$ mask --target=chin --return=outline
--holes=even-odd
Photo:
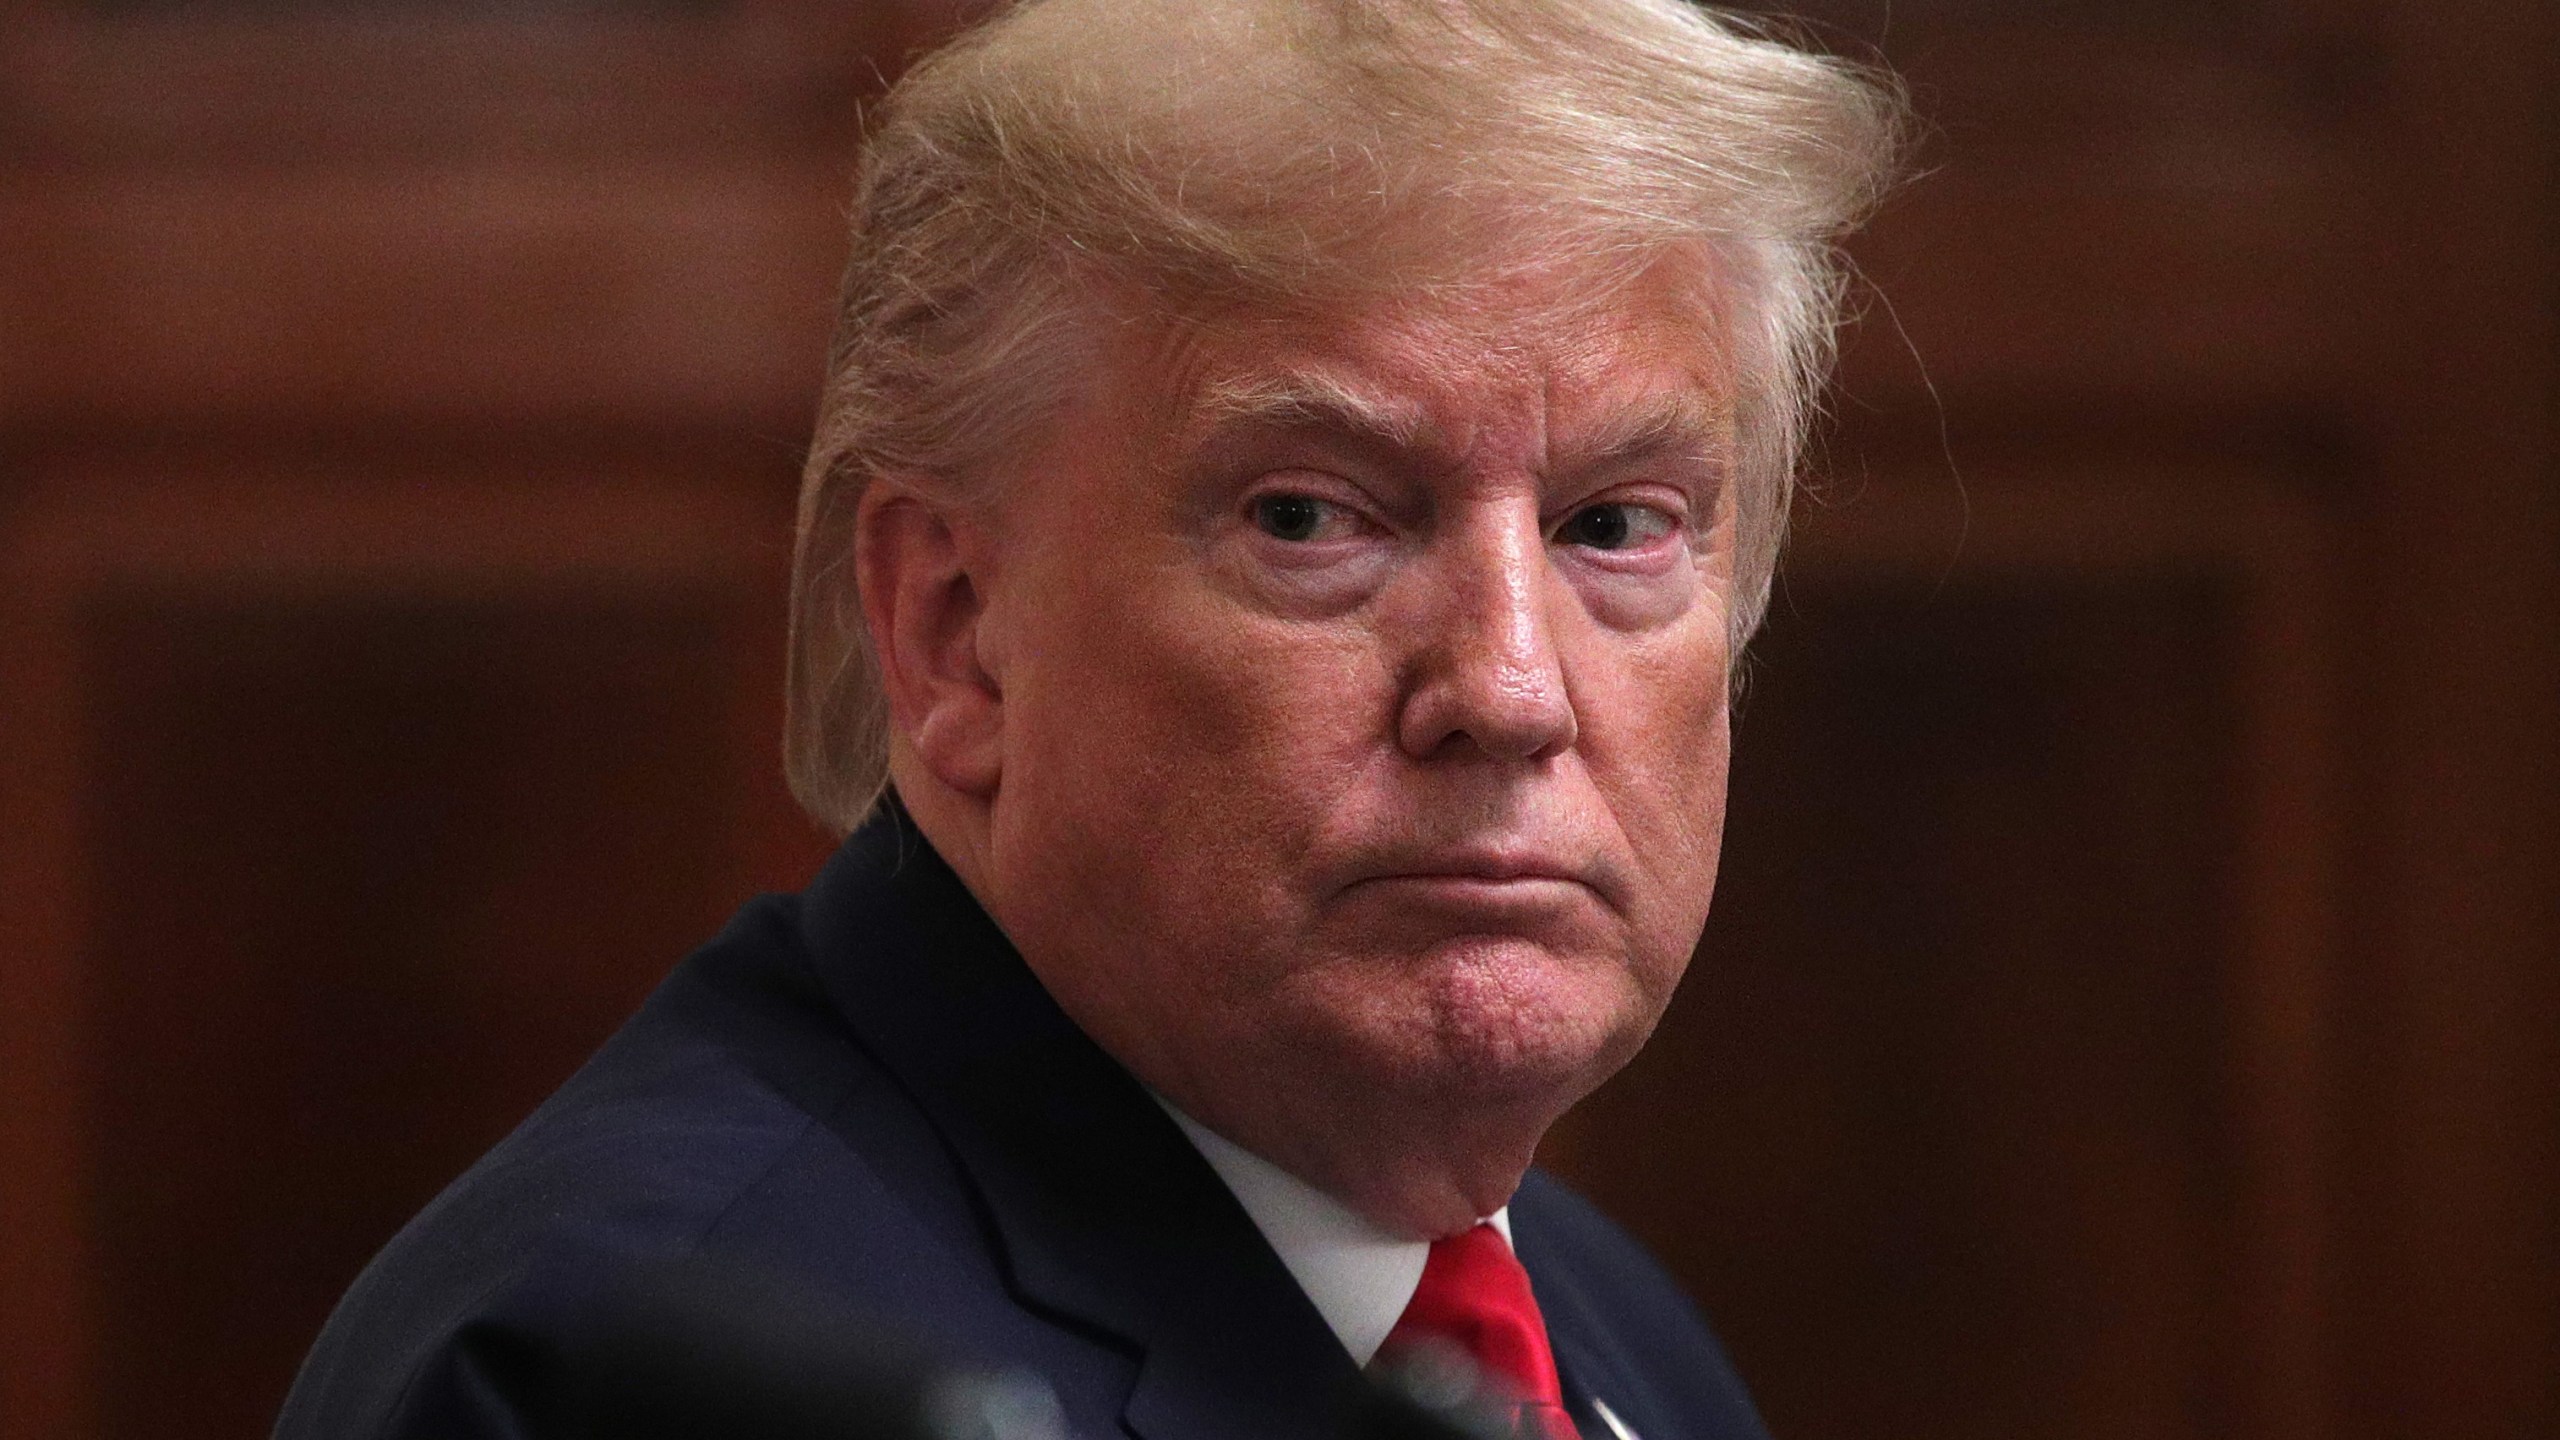
[[[1393,1065],[1421,1090],[1547,1106],[1560,1112],[1617,1070],[1640,1046],[1659,1008],[1645,998],[1621,959],[1563,955],[1529,941],[1498,937],[1459,937],[1432,948],[1416,971],[1408,972],[1410,1022],[1390,1038]]]

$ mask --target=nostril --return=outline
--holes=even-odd
[[[1536,759],[1570,748],[1578,737],[1577,719],[1559,666],[1518,656],[1478,656],[1471,661],[1456,658],[1426,671],[1409,691],[1399,725],[1401,747],[1419,759],[1439,755],[1456,747],[1508,759]]]

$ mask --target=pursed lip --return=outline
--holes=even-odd
[[[1339,890],[1346,893],[1370,885],[1410,884],[1434,887],[1457,893],[1480,892],[1489,897],[1511,894],[1526,895],[1561,885],[1576,886],[1608,899],[1608,892],[1594,866],[1571,862],[1544,850],[1521,847],[1474,847],[1375,856],[1356,867]]]

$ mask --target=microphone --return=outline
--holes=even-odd
[[[1355,1407],[1350,1434],[1354,1440],[1515,1440],[1516,1403],[1460,1347],[1442,1342],[1428,1341],[1401,1346],[1371,1366],[1367,1390]]]
[[[636,1267],[599,1300],[578,1340],[556,1352],[551,1408],[562,1440],[1071,1440],[1060,1406],[1047,1383],[1026,1370],[952,1366],[875,1321],[797,1288],[705,1263]]]
[[[954,1365],[869,1317],[802,1288],[729,1266],[688,1262],[633,1266],[592,1298],[573,1340],[543,1355],[542,1380],[524,1396],[543,1421],[537,1433],[560,1440],[1074,1440],[1052,1388],[1030,1370]],[[1421,1345],[1373,1368],[1341,1410],[1340,1440],[1513,1440],[1507,1407],[1461,1351]]]

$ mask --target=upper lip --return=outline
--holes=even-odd
[[[1556,879],[1594,886],[1595,880],[1587,867],[1571,863],[1548,852],[1529,846],[1490,845],[1425,849],[1376,857],[1356,870],[1349,883],[1392,878],[1451,878],[1502,881],[1529,879]]]

